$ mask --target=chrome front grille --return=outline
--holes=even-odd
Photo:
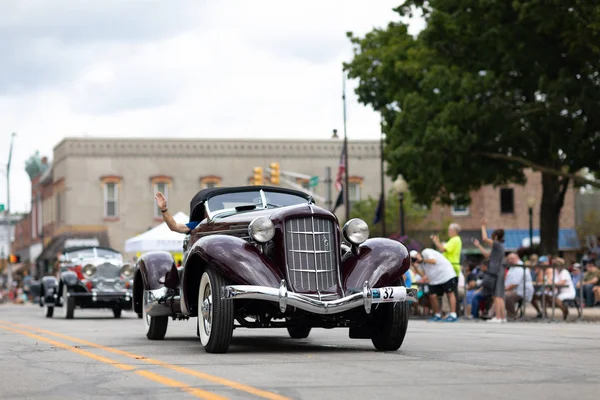
[[[120,277],[120,272],[121,266],[116,266],[110,263],[104,263],[97,266],[96,271],[94,278],[116,279]]]
[[[337,263],[335,234],[336,230],[333,221],[313,216],[305,217],[291,219],[285,222],[286,262],[290,282],[294,290],[313,292],[323,292],[337,285]]]

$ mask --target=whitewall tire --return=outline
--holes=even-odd
[[[198,330],[200,341],[207,353],[226,353],[229,347],[233,333],[234,325],[234,309],[232,300],[226,300],[221,298],[221,288],[226,285],[225,281],[220,274],[209,267],[202,275],[199,288],[198,303]]]

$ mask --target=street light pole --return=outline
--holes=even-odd
[[[530,206],[528,211],[529,213],[529,233],[530,243],[530,247],[533,247],[533,208],[531,207]]]
[[[529,230],[530,248],[533,248],[533,209],[536,203],[536,201],[535,197],[531,196],[530,195],[527,199],[528,210],[529,218]]]
[[[11,135],[11,140],[10,144],[8,161],[6,169],[6,179],[7,203],[5,213],[6,220],[7,226],[7,238],[6,240],[8,252],[9,255],[11,253],[10,249],[11,241],[11,232],[10,209],[10,170],[14,138],[16,135],[15,131]],[[7,282],[9,286],[12,285],[12,267],[10,261],[11,260],[7,260]]]
[[[387,236],[386,231],[385,193],[385,184],[384,179],[385,175],[384,166],[384,142],[383,121],[382,117],[381,127],[380,150],[380,173],[381,183],[380,181],[381,189],[381,204],[380,202],[381,210],[382,236],[385,237]]]
[[[404,208],[403,203],[404,199],[404,195],[401,191],[399,194],[400,214],[400,235],[403,236],[405,235],[404,213]]]
[[[400,211],[400,235],[403,236],[405,235],[405,230],[404,203],[403,205],[404,199],[404,193],[408,190],[408,186],[406,182],[400,174],[393,184],[394,189],[398,195]]]
[[[346,125],[346,119],[347,121],[346,112],[346,77],[343,73],[343,112],[344,144],[344,174],[345,178],[344,185],[344,192],[345,214],[346,222],[350,220],[350,213],[349,190],[349,177],[348,170],[349,172],[348,159],[348,143]]]

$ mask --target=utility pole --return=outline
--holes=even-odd
[[[12,225],[10,219],[10,170],[14,138],[16,135],[15,131],[11,135],[11,140],[10,144],[8,161],[6,171],[7,193],[7,203],[5,217],[6,215],[7,231],[7,246],[8,252],[10,255],[11,239],[11,231]],[[7,265],[7,282],[9,286],[12,285],[12,267],[9,259]]]
[[[347,118],[346,113],[346,77],[343,73],[343,111],[344,143],[344,173],[345,177],[344,188],[344,196],[345,214],[346,222],[350,220],[350,213],[349,190],[349,181],[348,148],[347,130],[346,128],[347,124],[346,122]]]
[[[326,167],[325,171],[326,197],[326,206],[328,210],[331,210],[332,206],[332,182],[331,171],[331,167]]]

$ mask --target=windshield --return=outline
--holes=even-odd
[[[95,248],[86,248],[66,253],[66,257],[70,260],[86,258],[105,258],[109,259],[122,260],[122,255],[118,252],[105,249]]]
[[[255,191],[245,191],[223,194],[212,197],[207,202],[208,213],[211,216],[224,213],[236,213],[235,207],[241,206],[254,205],[259,209],[274,208],[308,203],[307,198],[292,194],[257,190]]]

